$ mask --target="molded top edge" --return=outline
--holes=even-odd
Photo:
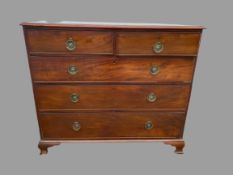
[[[88,28],[113,28],[119,29],[123,28],[130,29],[205,29],[205,27],[197,25],[189,25],[173,24],[153,23],[135,23],[115,22],[91,22],[71,21],[66,21],[54,22],[50,23],[46,21],[36,21],[34,22],[24,22],[20,24],[23,26],[42,27],[69,27]]]

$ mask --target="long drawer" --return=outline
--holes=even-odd
[[[119,32],[117,35],[116,45],[117,53],[120,55],[196,55],[198,51],[200,37],[200,33],[198,32]]]
[[[63,111],[61,110],[94,109],[111,109],[109,110],[118,109],[135,109],[139,110],[141,109],[164,110],[186,110],[188,102],[190,89],[190,85],[85,85],[81,84],[79,85],[35,85],[35,93],[39,110],[43,111],[56,110]]]
[[[160,113],[152,112],[103,112],[99,113],[46,113],[40,114],[39,121],[41,129],[42,139],[109,139],[119,139],[130,138],[134,139],[147,138],[177,138],[181,137],[184,125],[185,117],[184,113],[173,113],[165,112],[167,113],[158,112]]]
[[[87,57],[83,56],[75,57],[55,57],[53,56],[49,57],[45,57],[31,56],[30,61],[31,69],[33,81],[82,81],[86,82],[90,81],[97,82],[127,82],[125,81],[134,82],[171,83],[172,82],[191,82],[192,78],[193,69],[194,69],[195,58],[191,57],[152,57],[154,58],[142,57],[138,58],[132,57],[121,57],[117,59],[113,57],[109,56],[91,56]]]
[[[113,44],[112,36],[112,32],[92,31],[82,31],[62,30],[27,30],[28,45],[30,53],[45,53],[68,54],[113,54],[113,49],[112,42]]]

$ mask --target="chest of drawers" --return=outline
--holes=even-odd
[[[201,35],[203,27],[199,26],[168,25],[150,24],[96,23],[66,22],[57,23],[36,22],[32,23],[22,23],[26,44],[34,94],[41,139],[39,145],[42,154],[46,154],[49,147],[63,143],[69,142],[73,143],[81,141],[159,141],[174,146],[176,153],[182,153],[184,145],[183,134],[185,122],[191,91],[192,83]]]

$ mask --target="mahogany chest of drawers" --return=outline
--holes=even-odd
[[[49,147],[63,143],[70,142],[102,140],[107,141],[112,140],[141,141],[145,140],[160,141],[175,147],[175,153],[182,153],[184,145],[183,134],[186,116],[189,102],[198,50],[203,26],[168,25],[150,24],[94,23],[68,22],[53,23],[41,22],[33,23],[22,23],[24,31],[30,69],[41,138],[39,145],[42,154],[46,154]]]

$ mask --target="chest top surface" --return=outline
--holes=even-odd
[[[188,25],[174,24],[154,23],[137,23],[117,22],[93,22],[73,21],[63,21],[57,22],[39,21],[36,21],[32,22],[25,22],[21,23],[22,26],[41,27],[70,27],[89,28],[99,28],[118,29],[124,28],[131,29],[204,29],[204,26],[196,25]]]

